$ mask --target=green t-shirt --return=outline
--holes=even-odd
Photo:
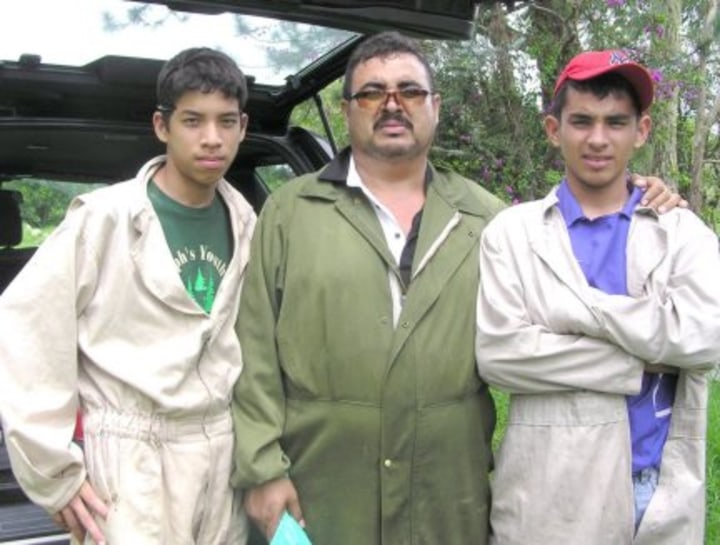
[[[148,196],[158,216],[175,263],[188,293],[206,313],[210,313],[220,282],[226,271],[233,252],[229,214],[225,204],[218,193],[209,206],[202,208],[187,207],[171,199],[158,188],[153,180],[148,185]]]

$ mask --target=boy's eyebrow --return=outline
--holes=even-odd
[[[179,115],[187,115],[199,117],[204,117],[208,115],[207,113],[188,108],[186,109],[178,110]],[[234,110],[228,110],[230,111],[221,112],[216,116],[220,117],[241,117],[241,112]]]
[[[600,118],[602,119],[614,121],[623,120],[629,119],[633,117],[631,114],[625,113],[612,114],[604,116],[595,116],[590,114],[578,112],[571,112],[568,117],[571,119],[583,120]]]
[[[567,119],[570,121],[585,121],[592,120],[593,116],[583,113],[575,113],[571,112],[570,114],[569,112]]]
[[[202,112],[187,108],[179,110],[176,110],[178,114],[182,115],[203,116]]]
[[[623,113],[619,113],[621,114],[613,114],[606,116],[606,119],[616,121],[629,119],[633,117],[631,114]]]

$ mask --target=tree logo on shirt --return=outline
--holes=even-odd
[[[202,244],[197,248],[186,248],[175,252],[174,260],[179,269],[180,274],[183,279],[186,291],[198,304],[205,312],[210,313],[214,302],[219,282],[227,270],[227,264],[217,256],[206,246]]]
[[[188,277],[186,284],[186,289],[189,295],[202,307],[205,312],[210,313],[215,298],[216,290],[215,281],[213,275],[209,274],[207,278],[203,274],[202,267],[198,267],[196,273],[194,281]]]

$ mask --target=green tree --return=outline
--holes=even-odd
[[[215,297],[215,285],[214,278],[210,273],[207,289],[205,296],[203,309],[208,313],[212,312],[211,311],[212,307]]]
[[[195,294],[206,291],[207,285],[204,275],[202,274],[202,270],[198,267],[196,277],[194,283],[193,290]]]
[[[700,6],[701,10],[696,52],[698,60],[698,66],[696,87],[698,91],[696,102],[697,121],[692,141],[692,154],[689,199],[691,208],[698,211],[703,210],[704,201],[706,193],[717,205],[717,186],[705,190],[703,186],[703,177],[710,174],[705,168],[706,152],[712,128],[717,125],[720,114],[720,92],[718,88],[720,81],[717,77],[719,61],[717,44],[720,37],[720,1],[712,0]]]
[[[23,221],[34,228],[39,229],[53,228],[60,223],[72,199],[79,194],[89,191],[104,184],[99,184],[64,182],[35,179],[19,179],[3,183],[3,189],[14,189],[20,192],[22,196],[21,208]]]
[[[339,149],[347,145],[349,141],[344,118],[341,107],[342,97],[342,77],[323,89],[319,94],[319,103],[326,115],[334,141]],[[318,104],[315,99],[311,99],[301,104],[293,110],[291,117],[290,124],[296,126],[300,126],[324,137],[327,135],[319,113]]]

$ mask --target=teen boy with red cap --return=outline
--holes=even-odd
[[[560,149],[566,163],[565,179],[542,200],[522,204],[501,212],[483,232],[480,254],[482,281],[478,299],[476,348],[479,372],[487,382],[511,393],[508,428],[496,460],[491,521],[494,544],[670,545],[703,544],[706,405],[707,393],[705,371],[720,358],[720,262],[715,235],[689,210],[675,209],[661,216],[640,204],[640,192],[628,183],[627,168],[633,152],[644,144],[652,126],[647,111],[653,100],[653,82],[647,70],[618,51],[585,52],[573,58],[558,77],[552,109],[544,123],[549,142]]]

